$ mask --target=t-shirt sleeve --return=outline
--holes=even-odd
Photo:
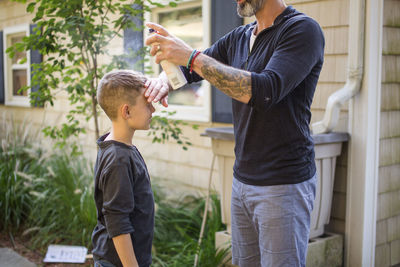
[[[324,46],[324,39],[322,31],[319,25],[311,19],[303,19],[297,21],[288,29],[284,32],[272,56],[263,71],[259,73],[251,72],[252,86],[252,96],[249,102],[251,106],[262,109],[267,109],[271,106],[279,102],[303,81],[311,72],[313,68],[319,61],[323,60]]]
[[[104,216],[106,228],[111,239],[112,238],[121,234],[132,233],[134,230],[132,224],[131,224],[129,215],[133,212],[135,204],[134,201],[133,186],[133,177],[132,170],[126,165],[113,165],[106,170],[102,176],[99,185],[100,188],[103,192],[103,205],[102,212]]]

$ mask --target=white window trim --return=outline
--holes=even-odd
[[[15,106],[30,107],[30,100],[29,96],[31,91],[30,88],[27,92],[27,96],[14,96],[13,93],[12,82],[10,79],[12,78],[11,67],[12,61],[8,54],[5,52],[8,47],[8,35],[14,34],[16,33],[25,32],[28,37],[30,32],[29,24],[16,25],[18,26],[7,27],[3,29],[3,45],[4,49],[3,53],[4,63],[3,61],[4,71],[4,83],[5,105]],[[27,69],[27,85],[30,85],[31,81],[30,58],[30,51],[26,51],[27,60],[26,63],[20,65],[15,67],[14,70],[19,68],[23,69]]]
[[[166,110],[170,111],[176,111],[176,114],[171,117],[174,119],[199,122],[211,122],[211,86],[208,81],[203,80],[202,86],[204,89],[204,104],[202,107],[192,106],[174,105],[170,104]],[[196,1],[184,1],[178,4],[178,6],[174,8],[170,7],[158,8],[154,8],[151,14],[146,13],[145,18],[146,22],[152,21],[153,22],[157,22],[157,17],[158,13],[168,12],[169,11],[182,9],[199,6],[202,6],[203,30],[204,35],[203,38],[203,48],[209,48],[211,41],[211,0],[198,0]],[[152,57],[150,60],[145,63],[145,67],[151,67],[152,70],[158,70],[157,65]],[[161,110],[165,110],[164,108],[159,109],[157,108],[155,115],[162,115]],[[148,31],[144,29],[144,40],[148,35]],[[154,75],[159,75],[156,71]]]

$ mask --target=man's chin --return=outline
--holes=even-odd
[[[254,15],[255,15],[254,12],[253,8],[246,2],[243,3],[239,5],[239,3],[237,7],[237,12],[239,16],[243,18],[244,17],[250,17]]]

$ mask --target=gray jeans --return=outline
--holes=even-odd
[[[232,220],[232,263],[241,267],[258,267],[305,266],[310,226],[310,217],[315,197],[317,179],[316,174],[314,177],[301,183],[295,184],[268,186],[256,186],[244,184],[234,178],[232,188],[231,214]]]

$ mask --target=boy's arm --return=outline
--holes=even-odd
[[[128,233],[129,234],[124,234],[116,236],[112,238],[113,242],[119,257],[124,267],[137,267],[139,266],[137,261],[136,258],[134,251],[130,234]]]

